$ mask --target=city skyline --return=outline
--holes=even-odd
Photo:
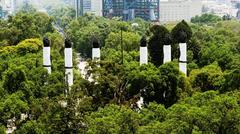
[[[136,17],[140,17],[147,20],[154,20],[156,17],[156,20],[164,23],[169,22],[179,21],[183,19],[187,21],[190,21],[192,17],[206,13],[214,14],[221,17],[225,15],[229,15],[233,17],[237,17],[239,10],[240,9],[236,8],[237,3],[240,3],[239,0],[160,0],[159,3],[160,6],[156,9],[145,11],[145,16],[139,16],[141,12],[139,12],[141,7],[130,7],[132,6],[126,7],[119,7],[118,5],[111,5],[110,0],[101,0],[103,1],[95,0],[59,0],[55,2],[44,0],[0,0],[0,4],[2,8],[2,16],[7,16],[8,14],[12,14],[19,10],[24,3],[28,3],[32,5],[36,8],[41,11],[46,10],[48,6],[57,6],[62,7],[69,6],[76,9],[76,1],[80,2],[78,6],[79,10],[78,15],[82,15],[86,13],[90,13],[99,16],[109,17],[120,16],[125,20],[130,20]],[[151,17],[151,19],[146,17]]]

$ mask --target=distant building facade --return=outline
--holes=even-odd
[[[96,15],[98,16],[102,16],[103,14],[102,10],[103,12],[103,5],[102,0],[91,0],[91,12]]]
[[[16,8],[16,0],[0,0],[0,18],[4,18],[8,16],[9,15],[14,13]]]
[[[202,13],[202,4],[200,0],[170,0],[166,1],[160,1],[160,23],[175,22],[183,20],[188,21],[188,22],[191,21],[191,18],[197,15],[201,15]]]
[[[238,10],[235,6],[237,1],[223,0],[213,1],[207,0],[203,0],[203,13],[209,13],[222,17],[226,15],[230,15],[231,16],[236,17],[237,12]]]
[[[145,20],[152,21],[159,21],[159,13],[160,15],[159,8],[160,0],[103,0],[103,16],[106,17],[110,18],[115,17],[119,17],[126,21],[133,20],[131,19],[137,18],[141,18]]]
[[[75,3],[72,5],[76,8],[78,12],[78,16],[80,16],[86,13],[96,14],[94,15],[98,16],[102,16],[102,0],[75,0]]]
[[[237,20],[239,20],[240,22],[240,11],[239,9],[236,16]]]

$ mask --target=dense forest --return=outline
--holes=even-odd
[[[78,133],[85,134],[167,134],[171,133],[182,134],[200,134],[204,133],[231,134],[240,133],[240,33],[240,23],[235,20],[224,20],[211,15],[198,16],[192,19],[192,23],[183,22],[160,25],[155,25],[138,18],[130,22],[123,22],[118,18],[108,19],[87,14],[76,19],[74,17],[74,10],[67,8],[51,9],[48,14],[39,12],[32,8],[26,8],[5,20],[0,20],[0,133],[4,133],[9,126],[9,122],[16,127],[14,133],[19,134]],[[73,42],[74,50],[74,84],[66,95],[67,86],[65,79],[64,56],[64,39],[61,32]],[[179,29],[187,31],[185,37],[188,45],[187,60],[188,58],[187,78],[178,68],[179,48],[178,43],[179,38],[178,33]],[[47,70],[43,68],[43,37],[48,37],[51,42],[52,73],[48,74]],[[142,37],[147,38],[149,53],[149,64],[139,66],[139,48]],[[94,62],[90,61],[93,38],[98,40],[101,45],[101,62]],[[82,58],[88,61],[87,72],[93,81],[83,78],[79,71],[77,53],[80,53]],[[163,65],[163,46],[166,42],[172,45],[172,61]],[[145,104],[140,109],[137,103],[142,96]]]

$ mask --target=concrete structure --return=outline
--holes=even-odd
[[[91,11],[91,0],[82,0],[82,9],[83,7],[82,11],[83,9],[83,14],[88,13],[92,12]]]
[[[65,71],[66,81],[69,87],[71,87],[73,84],[73,58],[72,45],[71,41],[69,39],[65,39],[65,48],[64,52],[65,56]]]
[[[51,55],[50,40],[48,38],[44,38],[43,41],[44,46],[43,49],[43,67],[47,69],[49,74],[51,74],[51,58],[50,53]]]
[[[138,17],[147,20],[154,21],[158,21],[159,19],[159,1],[161,0],[103,0],[103,16],[110,18],[115,17],[121,17],[122,19],[126,21],[131,20]]]
[[[147,47],[140,47],[140,65],[144,64],[148,64],[148,51]]]
[[[93,41],[92,56],[92,60],[96,61],[100,61],[100,46],[99,42],[95,39]]]
[[[95,14],[97,16],[101,16],[104,14],[102,13],[103,7],[102,0],[91,0],[91,13]]]
[[[213,1],[205,0],[201,3],[203,3],[203,13],[209,13],[222,17],[225,15],[229,15],[235,17],[236,17],[238,9],[237,9],[233,3],[232,5],[230,1]]]
[[[0,0],[0,18],[4,18],[8,16],[9,15],[13,14],[15,12],[16,6],[16,0]]]
[[[171,62],[171,45],[165,45],[163,46],[164,58],[163,63]]]
[[[147,42],[146,37],[144,37],[141,39],[141,43],[140,46],[141,44],[140,49],[140,65],[144,64],[148,64],[148,53]]]
[[[186,76],[187,74],[187,44],[185,43],[179,43],[180,51],[179,67],[179,70],[185,74]]]
[[[177,22],[183,20],[187,21],[189,22],[193,16],[200,15],[202,14],[202,4],[200,0],[169,0],[167,1],[160,1],[160,22],[162,23],[173,22]]]
[[[86,13],[94,14],[94,15],[98,16],[102,16],[102,0],[75,0],[75,2],[73,6],[74,6],[77,11],[76,17],[77,16],[81,16],[85,14]]]

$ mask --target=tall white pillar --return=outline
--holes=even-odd
[[[164,55],[164,59],[163,63],[171,62],[171,45],[164,45],[163,48]]]
[[[51,74],[51,60],[50,53],[51,55],[50,40],[49,39],[45,37],[43,40],[44,47],[43,48],[43,67],[48,70],[48,73]]]
[[[146,37],[142,37],[142,38],[140,42],[140,65],[144,64],[148,64],[148,53],[147,42]]]
[[[148,51],[147,47],[140,47],[140,65],[144,64],[148,64]]]
[[[96,61],[100,61],[100,55],[101,57],[100,50],[100,45],[96,39],[94,39],[93,42],[92,55],[92,60]]]
[[[140,42],[140,65],[147,64],[148,64],[148,51],[147,44],[147,40],[145,36],[143,36]],[[144,99],[141,95],[140,97],[140,101],[139,99],[137,103],[139,109],[143,109],[142,108],[144,104]]]
[[[179,67],[180,71],[184,73],[186,76],[187,74],[187,44],[185,43],[179,43],[180,51],[180,52]]]
[[[64,52],[65,56],[65,72],[66,80],[68,84],[68,85],[70,88],[73,84],[73,60],[72,56],[73,58],[72,54],[73,56],[72,51],[72,44],[70,40],[68,39],[66,39],[65,42],[65,48]]]

